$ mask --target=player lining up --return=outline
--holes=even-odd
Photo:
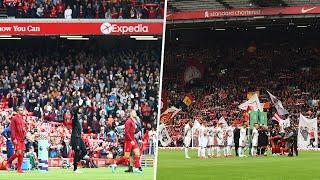
[[[191,120],[188,120],[188,121],[184,128],[184,144],[185,158],[188,159],[190,158],[188,152],[189,147],[190,147],[192,135],[192,124]]]
[[[258,125],[259,124],[255,123],[253,128],[252,135],[252,144],[251,155],[253,156],[257,156],[258,140],[259,133],[258,130]]]
[[[201,122],[201,126],[199,130],[200,140],[200,148],[201,146],[200,158],[205,158],[207,145],[208,143],[208,133],[205,122]]]
[[[244,153],[244,149],[246,145],[247,139],[247,134],[246,136],[247,127],[246,129],[247,125],[245,124],[243,124],[243,125],[240,129],[239,147],[238,151],[239,157],[245,157]]]

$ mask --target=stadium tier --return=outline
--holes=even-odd
[[[264,0],[199,0],[201,1],[193,0],[168,0],[168,4],[171,10],[178,11],[188,11],[203,10],[218,9],[239,8],[247,8],[266,7],[297,6],[306,5],[310,6],[311,5],[319,5],[320,3],[318,0]]]
[[[89,1],[63,1],[59,0],[51,1],[44,1],[40,0],[36,1],[5,0],[4,0],[0,0],[0,17],[5,18],[54,18],[77,19],[84,19],[82,18],[91,19],[159,19],[163,18],[164,12],[164,0],[144,1],[132,1],[128,0],[112,1],[101,0]]]
[[[72,165],[74,153],[70,140],[74,119],[76,115],[80,124],[82,137],[88,152],[82,167],[91,167],[104,166],[115,162],[112,160],[124,152],[124,124],[128,117],[131,110],[136,110],[141,121],[135,138],[141,138],[139,142],[141,149],[143,166],[153,166],[153,162],[156,142],[155,137],[158,93],[160,78],[160,41],[147,42],[137,41],[128,37],[97,37],[91,36],[89,41],[72,41],[57,37],[34,37],[26,36],[18,41],[0,41],[1,50],[0,55],[0,135],[0,161],[11,151],[8,143],[11,137],[7,133],[11,120],[20,106],[25,107],[24,118],[26,122],[26,158],[30,158],[32,168],[37,169],[39,151],[44,149],[39,145],[44,136],[48,142],[49,166],[68,167]],[[74,113],[74,108],[78,106],[80,110]]]
[[[162,112],[173,106],[182,110],[175,115],[173,119],[162,117],[163,122],[167,124],[167,128],[172,139],[171,146],[183,147],[183,136],[184,126],[189,119],[207,122],[211,126],[224,118],[229,125],[235,125],[246,121],[252,118],[247,109],[240,109],[239,105],[252,97],[253,94],[258,93],[260,102],[265,104],[261,108],[267,113],[269,131],[280,130],[277,124],[283,120],[290,119],[291,126],[298,127],[302,115],[320,122],[320,96],[318,79],[320,71],[318,43],[319,37],[317,32],[319,28],[312,25],[308,28],[287,28],[287,26],[273,28],[265,23],[266,29],[249,29],[237,28],[214,31],[208,28],[183,29],[183,25],[176,26],[169,31],[164,70],[162,98],[164,106]],[[283,106],[289,113],[278,116],[279,110],[273,106],[267,91],[274,95],[281,101]],[[198,135],[193,136],[193,146],[198,147]],[[320,130],[319,122],[315,130]],[[195,38],[192,34],[198,34]]]

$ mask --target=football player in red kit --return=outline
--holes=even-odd
[[[21,107],[20,106],[17,110],[17,114],[11,119],[11,133],[12,139],[14,144],[15,154],[11,156],[9,160],[7,162],[7,169],[9,169],[9,165],[14,159],[18,158],[17,171],[19,173],[23,173],[22,169],[21,169],[23,161],[24,154],[25,148],[26,127],[26,125],[23,119],[23,115],[24,109]]]
[[[136,121],[137,115],[135,110],[133,110],[130,112],[130,116],[127,120],[125,124],[125,128],[124,145],[124,156],[118,159],[118,160],[115,164],[111,166],[112,168],[113,173],[116,167],[116,164],[122,164],[122,162],[127,161],[130,157],[131,152],[133,152],[134,156],[134,159],[133,159],[135,167],[134,170],[130,165],[128,172],[131,172],[142,173],[141,169],[140,160],[140,152],[139,148],[138,143],[135,138],[136,126]]]

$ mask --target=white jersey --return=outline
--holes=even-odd
[[[189,124],[186,124],[184,128],[184,135],[185,139],[186,137],[191,138],[192,134],[192,129]]]
[[[224,144],[223,129],[221,127],[217,127],[216,131],[217,130],[216,132],[218,145],[221,146],[225,145]]]
[[[209,127],[208,130],[208,146],[212,146],[214,142],[214,135],[215,131],[214,133],[214,127]]]
[[[240,130],[239,147],[240,146],[241,147],[245,147],[246,145],[246,128],[241,127]]]
[[[208,143],[208,130],[205,126],[201,126],[199,130],[200,140],[200,146],[202,147],[206,147]]]
[[[227,145],[229,146],[233,146],[234,142],[234,132],[233,134],[234,128],[231,126],[229,126],[227,130]]]
[[[201,143],[200,131],[201,125],[200,127],[194,128],[194,132],[196,132],[198,139],[198,146],[200,147],[201,146],[200,142]]]
[[[189,124],[186,124],[184,128],[184,145],[185,147],[189,147],[191,142],[192,136],[192,129]]]
[[[255,128],[253,128],[252,135],[252,146],[258,146],[258,137],[259,133],[257,129]]]

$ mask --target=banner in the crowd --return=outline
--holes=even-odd
[[[268,16],[291,15],[296,15],[315,14],[319,14],[320,12],[320,6],[318,5],[308,5],[304,6],[300,6],[280,7],[271,7],[249,8],[236,8],[222,9],[202,10],[188,11],[174,12],[170,14],[167,15],[167,20],[177,20],[198,19],[212,19],[217,18],[240,17],[247,17],[264,16]]]
[[[172,124],[172,120],[175,115],[182,110],[177,108],[173,106],[169,108],[164,112],[160,115],[160,122],[166,124]]]
[[[79,20],[40,20],[39,21],[15,20],[8,20],[0,22],[0,34],[5,35],[162,35],[163,22],[157,20],[143,21],[138,20],[134,21],[123,21],[101,20],[97,21]]]
[[[298,135],[298,148],[313,148],[318,147],[318,135],[317,122],[317,118],[310,119],[300,114],[299,122]]]
[[[282,102],[278,99],[277,98],[277,97],[272,94],[268,91],[267,92],[269,95],[271,100],[277,111],[279,115],[283,115],[288,114],[288,111],[283,107]]]
[[[184,81],[186,84],[193,80],[198,79],[202,79],[204,74],[204,68],[202,64],[199,61],[195,60],[191,60],[189,61],[184,73]]]
[[[238,107],[243,110],[248,110],[248,108],[250,108],[255,111],[259,110],[262,111],[263,111],[263,107],[259,100],[257,93],[255,93],[249,100],[239,105]]]
[[[259,115],[257,111],[251,111],[249,114],[250,119],[249,124],[250,124],[250,128],[252,129],[254,124],[257,123],[258,123]]]
[[[183,100],[183,102],[186,106],[190,106],[191,105],[193,101],[193,97],[191,93],[190,93],[186,94],[186,95]]]
[[[267,116],[267,112],[253,111],[252,110],[249,114],[250,120],[249,125],[250,123],[250,128],[253,128],[254,124],[257,123],[260,125],[267,125],[268,121],[266,120],[268,119]]]
[[[258,124],[263,125],[267,125],[268,123],[267,112],[258,112],[259,119]]]
[[[290,119],[291,118],[286,118],[288,119],[282,120],[282,119],[279,121],[280,131],[283,132],[286,130],[284,129],[291,126]]]
[[[169,134],[165,125],[166,124],[162,124],[157,128],[159,128],[158,133],[159,131],[159,140],[162,146],[168,146],[171,142],[172,140]]]

